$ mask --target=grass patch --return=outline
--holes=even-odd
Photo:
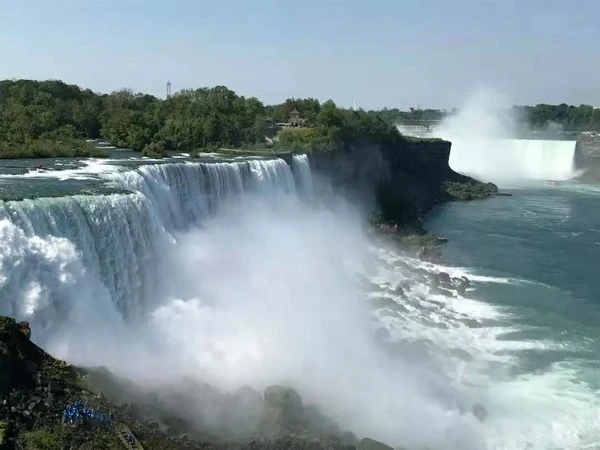
[[[20,440],[22,447],[26,450],[61,450],[65,448],[65,434],[62,429],[62,427],[56,427],[54,430],[42,429],[37,430],[24,432]]]
[[[331,128],[320,127],[318,128],[284,128],[280,130],[277,136],[279,147],[285,148],[293,153],[329,152],[343,148],[343,141],[341,138],[341,129],[333,127]]]

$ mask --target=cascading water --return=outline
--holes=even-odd
[[[147,165],[133,171],[107,173],[103,176],[117,187],[133,191],[133,194],[116,194],[101,196],[74,196],[5,202],[0,207],[5,241],[0,255],[3,277],[1,286],[3,295],[2,313],[27,318],[42,329],[51,324],[52,309],[56,309],[56,321],[76,300],[63,292],[66,286],[79,286],[84,278],[87,284],[93,278],[103,299],[95,299],[94,303],[111,301],[111,307],[126,317],[144,312],[157,300],[159,274],[164,263],[161,256],[173,242],[172,232],[198,224],[227,199],[252,192],[293,193],[295,181],[289,167],[283,160],[250,160],[231,163],[183,163]],[[70,272],[80,264],[84,270],[74,270],[80,275]],[[71,293],[77,296],[77,287]]]
[[[313,190],[313,185],[312,174],[309,163],[307,155],[294,155],[292,161],[292,169],[298,182],[298,187],[300,192],[307,198],[312,198],[314,193]]]
[[[577,145],[576,141],[545,140],[527,139],[508,139],[468,138],[464,137],[450,138],[452,144],[449,164],[453,170],[484,180],[496,182],[520,180],[567,180],[576,176],[576,159]]]

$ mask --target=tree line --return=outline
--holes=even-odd
[[[166,100],[125,89],[105,95],[59,81],[0,80],[0,157],[100,155],[102,151],[87,143],[85,139],[102,139],[118,147],[140,151],[150,156],[159,156],[171,151],[192,153],[221,148],[243,149],[264,147],[269,138],[276,138],[278,146],[300,151],[326,151],[361,142],[384,144],[397,142],[403,138],[395,127],[396,123],[417,123],[423,120],[442,120],[447,114],[455,114],[458,110],[413,109],[406,111],[387,109],[376,111],[351,110],[338,107],[332,100],[321,102],[315,99],[288,99],[279,105],[264,105],[259,99],[239,95],[224,86],[181,90]],[[559,105],[515,106],[512,111],[533,129],[542,129],[551,124],[559,124],[566,130],[600,130],[600,110],[587,105],[573,106]],[[287,122],[293,109],[298,110],[305,121],[304,127],[280,129],[273,124]]]
[[[77,149],[73,157],[90,150],[91,145],[85,145],[84,139],[102,139],[115,146],[143,152],[150,156],[160,156],[167,151],[194,152],[219,148],[246,148],[263,147],[268,137],[274,138],[277,128],[273,124],[287,121],[292,110],[298,110],[305,121],[305,128],[287,129],[281,134],[280,145],[300,150],[329,150],[340,147],[351,140],[389,141],[400,137],[393,123],[378,115],[338,108],[333,101],[320,102],[315,99],[288,99],[280,105],[265,105],[256,98],[241,96],[224,86],[181,90],[166,100],[150,95],[124,90],[101,94],[59,81],[6,80],[0,82],[0,156],[24,156],[69,156],[68,148]]]
[[[557,126],[566,131],[572,131],[576,132],[587,131],[600,131],[600,108],[595,108],[592,106],[583,104],[578,106],[563,104],[556,105],[540,104],[534,106],[514,106],[512,109],[515,116],[523,120],[531,129],[538,130],[546,129],[550,127]]]
[[[592,106],[583,104],[578,106],[563,104],[558,105],[540,104],[533,106],[514,106],[508,111],[498,111],[502,113],[507,112],[516,120],[518,125],[531,130],[544,130],[550,128],[559,128],[560,130],[577,132],[586,131],[600,131],[600,109]],[[450,110],[428,109],[412,108],[408,111],[403,111],[396,108],[391,109],[386,109],[369,111],[372,114],[377,114],[392,122],[400,124],[415,125],[425,122],[438,122],[450,115],[458,114],[460,110],[456,108]]]

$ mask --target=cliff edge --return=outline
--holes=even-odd
[[[389,144],[375,145],[353,145],[337,152],[309,154],[310,165],[316,176],[323,175],[332,182],[334,189],[341,191],[346,195],[361,200],[377,213],[380,221],[419,229],[426,214],[437,204],[455,200],[470,200],[487,198],[497,193],[497,187],[491,183],[485,183],[454,172],[449,165],[451,142],[438,139],[422,139],[405,137],[400,140]]]

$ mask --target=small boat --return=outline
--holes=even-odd
[[[557,183],[555,180],[545,180],[545,184],[548,185],[554,186],[558,184]]]

